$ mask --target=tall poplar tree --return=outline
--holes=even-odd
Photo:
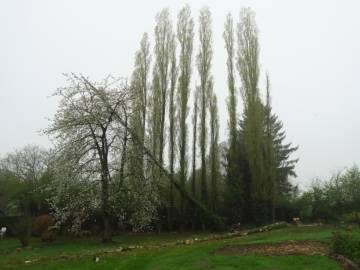
[[[179,77],[178,92],[177,92],[179,108],[178,114],[179,128],[179,140],[178,144],[179,150],[179,156],[180,170],[179,174],[180,178],[180,186],[185,187],[187,167],[186,157],[187,147],[187,125],[186,121],[188,112],[188,101],[190,90],[190,84],[192,68],[191,67],[193,47],[193,43],[194,31],[193,33],[194,24],[191,15],[190,7],[187,5],[181,9],[178,15],[177,30],[177,36],[180,48],[179,67]],[[183,216],[184,213],[184,199],[180,196],[180,211]]]
[[[192,170],[191,189],[192,195],[195,199],[196,195],[196,160],[197,136],[198,122],[199,96],[199,92],[198,90],[194,92],[194,97],[193,116],[193,133],[192,152]]]
[[[213,52],[212,49],[212,41],[211,18],[211,14],[208,8],[206,7],[201,9],[199,19],[199,52],[197,56],[197,65],[200,81],[199,89],[200,93],[199,95],[200,107],[200,135],[199,141],[201,161],[201,173],[200,177],[201,197],[201,201],[206,205],[208,202],[208,190],[206,177],[207,175],[206,161],[207,139],[207,129],[206,118],[209,89],[212,85],[212,77],[210,72]]]
[[[228,210],[232,208],[232,215],[237,222],[239,218],[243,199],[242,197],[241,178],[240,171],[237,160],[237,155],[239,152],[237,141],[237,103],[235,83],[235,61],[234,57],[235,53],[234,28],[233,18],[230,12],[226,18],[223,35],[225,43],[225,47],[227,54],[227,71],[228,93],[227,105],[228,111],[228,130],[229,134],[226,155],[226,171],[227,193]]]
[[[168,226],[170,231],[172,228],[172,219],[171,214],[174,209],[174,197],[173,186],[174,177],[175,155],[175,145],[176,141],[175,132],[176,118],[177,106],[175,100],[175,93],[177,77],[178,72],[176,58],[176,46],[175,39],[174,35],[172,39],[171,52],[171,61],[170,78],[169,101],[169,156],[170,176],[172,177],[173,181],[170,181],[169,186],[169,198],[168,221]]]
[[[149,109],[150,111],[148,119],[149,123],[149,129],[150,141],[149,139],[151,153],[153,157],[159,160],[160,164],[163,165],[159,158],[160,147],[159,146],[160,127],[161,109],[161,99],[160,97],[161,93],[159,85],[159,77],[156,71],[153,70],[152,89],[150,98],[149,103]],[[151,162],[150,172],[152,180],[157,182],[159,181],[160,173],[159,169]]]
[[[234,32],[233,19],[231,13],[226,16],[225,29],[223,35],[225,43],[225,47],[227,52],[227,72],[228,88],[229,94],[227,102],[229,118],[228,124],[229,132],[229,145],[230,153],[233,157],[236,146],[237,128],[236,106],[237,102],[235,84],[235,79],[234,56],[235,51],[234,46]]]
[[[211,93],[209,101],[210,126],[210,174],[211,188],[210,192],[211,196],[211,200],[210,205],[213,211],[216,212],[218,208],[219,196],[219,175],[220,177],[219,168],[220,163],[219,158],[219,148],[218,144],[219,136],[219,130],[218,111],[217,98],[215,93]]]
[[[165,142],[165,120],[166,108],[169,84],[170,70],[171,58],[171,54],[173,39],[173,35],[172,24],[170,18],[168,9],[164,9],[158,13],[156,17],[155,36],[155,42],[154,53],[155,57],[154,70],[154,80],[158,81],[153,85],[159,88],[154,91],[159,93],[159,104],[160,102],[159,113],[159,132],[158,136],[159,142],[158,148],[159,154],[158,152],[159,161],[163,164],[163,157]]]
[[[132,100],[132,105],[133,111],[131,117],[130,125],[136,132],[141,142],[141,145],[131,145],[130,150],[130,168],[132,176],[142,178],[144,177],[144,156],[142,152],[142,148],[145,144],[145,137],[147,116],[148,96],[148,91],[149,85],[148,81],[151,57],[150,54],[150,46],[147,33],[144,33],[140,43],[140,49],[136,52],[135,57],[134,71],[133,71],[131,80]]]
[[[199,91],[195,89],[194,94],[194,101],[193,108],[192,125],[193,129],[192,140],[192,165],[191,186],[191,193],[194,198],[198,197],[197,196],[196,183],[197,176],[196,169],[197,146],[197,135],[198,123],[199,97]],[[192,216],[192,229],[195,229],[196,225],[196,221],[197,213],[193,211]]]
[[[259,73],[259,48],[257,32],[257,27],[255,21],[254,14],[248,7],[241,10],[237,31],[238,42],[237,59],[237,66],[240,76],[242,84],[241,88],[244,106],[244,128],[245,152],[246,158],[249,166],[250,176],[251,204],[252,216],[255,222],[261,223],[267,220],[268,210],[267,206],[268,194],[268,190],[263,153],[263,128],[262,124],[263,112],[262,113],[263,106],[261,102],[258,85]]]

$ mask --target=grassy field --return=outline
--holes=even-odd
[[[324,228],[288,228],[223,240],[216,240],[186,245],[176,245],[164,247],[161,244],[167,244],[186,239],[207,236],[196,234],[150,234],[130,235],[115,237],[114,243],[105,245],[99,243],[98,239],[91,238],[73,239],[62,238],[53,243],[47,244],[33,238],[30,244],[31,248],[23,250],[18,250],[19,242],[15,239],[5,239],[0,242],[0,269],[113,269],[144,269],[148,270],[173,269],[245,269],[273,270],[324,269],[329,270],[341,269],[336,262],[325,256],[316,255],[312,256],[260,256],[250,255],[246,256],[226,255],[215,254],[216,249],[231,245],[237,245],[269,243],[277,243],[292,240],[314,240],[329,243],[331,236],[332,228]],[[125,247],[131,245],[141,245],[142,248],[130,251],[119,252],[119,247]],[[94,262],[93,256],[99,256],[100,262]]]

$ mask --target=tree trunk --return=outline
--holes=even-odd
[[[101,209],[102,209],[103,225],[103,229],[102,242],[104,243],[113,241],[111,236],[112,236],[110,223],[109,202],[109,176],[106,168],[103,173],[101,184],[102,191],[102,195],[101,199],[102,201],[102,205]],[[104,164],[104,167],[107,168],[106,164]]]
[[[173,181],[170,181],[170,195],[169,193],[170,201],[170,206],[168,208],[168,215],[167,213],[168,219],[168,230],[171,231],[173,230],[173,223],[172,212],[174,209],[174,203],[173,186]],[[173,169],[171,169],[171,176],[173,179],[174,172],[173,174]],[[171,167],[173,167],[172,165]]]
[[[271,203],[271,222],[274,223],[275,221],[276,212],[274,200],[272,200]]]
[[[102,241],[104,243],[112,242],[111,232],[110,219],[108,213],[104,213],[103,220],[103,224],[104,228],[103,232]]]

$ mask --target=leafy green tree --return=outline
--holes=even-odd
[[[360,169],[355,165],[345,170],[335,173],[328,179],[315,179],[309,189],[298,197],[295,203],[295,207],[297,207],[302,217],[311,220],[318,220],[320,219],[334,221],[342,221],[354,223],[355,222],[360,223]]]
[[[49,205],[46,201],[50,196],[46,189],[47,184],[52,181],[52,174],[49,168],[50,160],[50,152],[35,145],[28,145],[24,147],[7,154],[4,158],[0,160],[0,180],[2,188],[0,194],[0,213],[10,215],[35,216],[49,211]]]

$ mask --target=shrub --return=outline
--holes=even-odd
[[[7,227],[7,230],[6,235],[11,236],[16,236],[16,234],[15,227],[19,220],[23,218],[22,216],[2,216],[4,217],[0,217],[0,227]]]
[[[342,216],[342,220],[345,222],[350,223],[355,223],[360,224],[360,212],[350,212],[352,213],[347,213]]]
[[[39,216],[33,220],[32,227],[33,234],[37,236],[40,236],[42,241],[47,242],[51,242],[56,240],[56,231],[54,226],[55,222],[53,218],[50,216],[46,214]]]
[[[50,216],[46,214],[36,217],[33,221],[32,226],[32,231],[35,236],[41,236],[46,232],[47,232],[49,227],[54,225],[55,223],[54,219]]]
[[[31,218],[27,217],[21,217],[23,218],[19,218],[18,222],[14,225],[14,227],[16,235],[21,243],[24,247],[28,246],[31,233]]]
[[[54,231],[46,231],[44,232],[43,232],[41,236],[41,240],[44,242],[52,242],[56,240],[56,232]]]
[[[352,260],[359,265],[360,261],[360,241],[353,238],[352,236],[352,232],[350,231],[347,232],[342,230],[339,230],[335,232],[334,231],[331,244],[332,251],[338,254],[340,254]]]

